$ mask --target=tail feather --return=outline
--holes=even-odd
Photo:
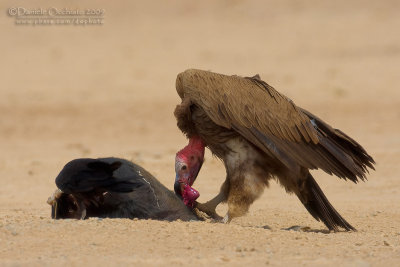
[[[316,150],[321,150],[321,154],[325,154],[340,167],[338,172],[335,174],[343,178],[347,178],[356,183],[358,179],[365,180],[368,172],[367,166],[368,167],[375,170],[374,166],[375,162],[373,158],[369,155],[363,147],[353,139],[340,130],[339,129],[335,129],[313,114],[303,109],[300,110],[309,117],[312,123],[318,132],[320,145]]]
[[[356,229],[345,220],[335,209],[330,203],[317,183],[310,173],[308,176],[300,192],[299,198],[302,202],[305,207],[309,212],[316,220],[321,221],[330,229],[328,230],[338,231],[339,227],[343,228],[348,231],[356,231]]]

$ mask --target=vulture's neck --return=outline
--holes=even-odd
[[[178,159],[179,158],[186,159],[184,160],[188,161],[190,157],[194,156],[198,157],[202,162],[204,158],[205,146],[204,142],[200,137],[196,136],[192,136],[194,137],[189,138],[189,144],[185,146],[182,150],[178,151],[176,155]]]
[[[203,140],[198,136],[193,136],[189,139],[189,143],[186,147],[192,151],[197,151],[201,153],[204,158],[204,156],[205,144]]]

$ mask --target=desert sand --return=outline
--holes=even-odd
[[[104,266],[133,265],[142,266],[165,265],[192,266],[212,265],[235,266],[253,265],[314,266],[400,266],[400,260],[400,74],[400,1],[185,1],[135,1],[128,4],[105,1],[13,1],[2,1],[0,21],[1,36],[0,87],[0,266]],[[300,106],[309,110],[359,141],[377,162],[376,171],[371,172],[367,181],[356,184],[333,177],[320,171],[312,171],[314,176],[334,206],[359,232],[328,233],[325,226],[311,217],[295,196],[286,194],[283,188],[274,182],[253,205],[246,216],[235,219],[228,225],[209,222],[164,222],[148,220],[102,219],[53,221],[50,217],[50,208],[46,201],[55,188],[54,179],[63,166],[72,158],[116,156],[132,160],[146,168],[169,188],[173,189],[175,153],[188,142],[176,126],[173,110],[179,99],[174,87],[176,75],[188,68],[198,68],[226,74],[248,76],[257,74]],[[11,7],[37,8],[104,9],[103,25],[16,25],[16,17],[7,15]],[[202,170],[194,186],[200,193],[200,202],[206,201],[216,195],[225,177],[224,165],[208,152]],[[305,227],[308,231],[286,230],[294,226]],[[222,205],[217,211],[223,215],[227,207]]]

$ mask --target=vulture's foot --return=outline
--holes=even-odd
[[[213,205],[209,202],[205,202],[207,203],[197,203],[196,208],[200,211],[205,213],[213,219],[217,221],[222,221],[223,218],[216,213],[216,206]]]
[[[224,219],[216,213],[216,207],[222,202],[226,200],[226,197],[223,191],[221,191],[217,196],[210,200],[205,203],[201,203],[195,202],[197,203],[196,208],[200,211],[204,212],[205,213],[209,216],[216,221],[220,222]]]

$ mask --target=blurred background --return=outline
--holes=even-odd
[[[0,30],[1,34],[0,89],[0,215],[10,214],[10,210],[19,211],[31,211],[48,217],[50,211],[45,201],[55,188],[54,179],[65,163],[74,158],[87,157],[118,156],[133,160],[146,168],[172,189],[174,175],[174,155],[187,141],[176,126],[173,110],[179,102],[175,89],[175,75],[189,68],[197,68],[232,75],[250,76],[259,73],[262,79],[292,99],[298,105],[314,113],[359,141],[377,161],[377,172],[372,172],[367,183],[353,185],[319,172],[315,175],[330,199],[346,215],[358,210],[386,209],[392,206],[393,201],[398,201],[400,192],[398,180],[400,149],[400,33],[400,1],[256,1],[227,0],[223,1],[132,1],[119,3],[106,1],[1,1]],[[8,15],[10,7],[22,7],[28,9],[104,9],[103,25],[16,25],[17,17]],[[207,200],[217,193],[225,175],[223,165],[209,154],[195,187],[202,193],[201,200]],[[271,209],[295,209],[309,220],[300,203],[292,196],[287,196],[280,187],[274,185],[252,208],[252,212],[267,212]]]
[[[61,167],[72,158],[83,157],[119,156],[135,160],[144,165],[172,188],[174,153],[187,142],[176,126],[173,111],[179,100],[174,87],[176,75],[188,68],[198,68],[222,73],[246,76],[260,74],[263,79],[303,107],[317,114],[334,126],[343,130],[359,141],[377,160],[382,175],[378,181],[382,184],[398,165],[392,166],[384,174],[386,164],[399,155],[400,104],[399,75],[400,66],[399,1],[320,1],[168,1],[136,1],[119,5],[105,1],[69,1],[44,1],[26,2],[2,1],[0,18],[2,59],[0,63],[0,143],[1,147],[0,172],[4,185],[0,188],[1,208],[18,203],[26,205],[26,199],[15,195],[22,187],[25,193],[45,195]],[[22,7],[29,10],[54,8],[71,10],[101,9],[105,11],[102,25],[16,25],[16,17],[7,14],[10,7]],[[28,198],[31,206],[38,207],[43,205],[32,201]],[[224,176],[224,169],[214,176]],[[367,184],[378,183],[376,177]],[[210,179],[199,179],[208,183]]]
[[[325,1],[171,1],[134,1],[127,4],[112,4],[106,1],[69,1],[44,1],[26,2],[2,1],[0,23],[2,38],[0,48],[2,52],[0,90],[0,143],[1,147],[0,174],[4,182],[0,189],[1,205],[7,206],[16,202],[26,205],[26,199],[14,195],[23,186],[26,194],[43,193],[42,189],[54,186],[53,180],[59,169],[72,158],[81,157],[119,156],[139,161],[170,186],[172,186],[174,153],[187,142],[176,126],[173,111],[179,100],[174,87],[176,75],[188,68],[198,68],[222,73],[246,76],[260,74],[263,79],[303,107],[317,114],[334,126],[343,130],[359,141],[377,159],[379,171],[384,171],[385,163],[399,153],[400,92],[399,88],[400,50],[400,22],[398,1]],[[16,17],[7,15],[10,7],[22,7],[28,10],[55,8],[72,10],[101,9],[105,11],[102,25],[16,25]]]

